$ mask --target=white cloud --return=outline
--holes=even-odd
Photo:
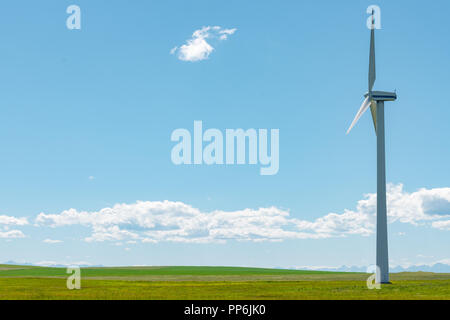
[[[450,258],[444,258],[446,259],[442,259],[436,262],[436,263],[440,263],[450,265]]]
[[[226,40],[230,34],[231,35],[234,34],[237,29],[235,28],[231,29],[224,29],[219,31],[220,36],[220,40]]]
[[[302,220],[291,216],[290,211],[274,207],[228,211],[218,210],[210,212],[204,212],[185,203],[168,201],[140,201],[130,204],[119,204],[93,212],[81,211],[70,209],[57,214],[40,213],[35,220],[38,225],[54,227],[80,225],[90,228],[93,232],[84,241],[140,241],[146,243],[157,243],[162,241],[196,243],[224,242],[228,240],[249,241],[280,241],[288,239],[319,239],[352,235],[368,236],[373,233],[375,228],[376,194],[368,194],[358,202],[355,210],[346,210],[342,213],[330,213],[312,221]],[[388,185],[387,191],[389,221],[414,224],[415,225],[431,223],[432,227],[448,231],[449,221],[439,220],[449,217],[450,203],[450,188],[428,189],[421,189],[417,192],[409,193],[403,190],[403,185]]]
[[[443,221],[436,221],[432,223],[432,225],[433,227],[441,230],[450,231],[450,220],[447,220]]]
[[[423,224],[429,221],[434,221],[450,217],[450,188],[440,188],[426,189],[422,188],[415,192],[409,193],[404,190],[403,184],[387,184],[387,202],[388,218],[390,223],[396,222],[407,223],[415,225]],[[376,213],[376,193],[365,194],[363,199],[358,201],[356,211],[363,216],[374,216]],[[354,212],[350,211],[345,210],[345,212]],[[432,224],[433,228],[436,225]]]
[[[388,204],[388,215],[391,221],[391,222],[398,221],[405,223],[410,223],[417,226],[419,222],[441,219],[445,217],[450,217],[450,188],[421,189],[412,193],[404,192],[402,184],[395,185],[389,184],[387,196]],[[372,194],[371,199],[372,205],[376,206],[376,194]]]
[[[422,255],[424,254],[419,254],[415,257],[422,258],[432,258],[435,256]]]
[[[192,38],[187,40],[185,45],[184,44],[179,47],[175,47],[171,49],[170,54],[176,54],[179,60],[192,62],[204,60],[208,58],[211,53],[215,50],[213,46],[208,42],[215,41],[223,41],[236,32],[237,28],[229,29],[224,29],[219,26],[208,26],[197,30],[193,32]]]
[[[42,241],[45,243],[52,244],[60,243],[64,242],[62,240],[50,239],[46,239]]]
[[[7,225],[16,225],[20,226],[27,225],[28,223],[27,218],[21,217],[23,218],[18,218],[10,216],[2,215],[0,215],[0,224]]]
[[[0,226],[2,227],[3,231],[0,230],[0,239],[9,239],[24,238],[25,236],[22,231],[18,230],[10,230],[10,226],[23,226],[28,224],[28,222],[27,218],[21,217],[22,218],[17,218],[12,216],[0,215]]]
[[[21,226],[28,225],[28,221],[27,218],[23,217],[18,218],[11,216],[4,215],[0,215],[0,239],[8,239],[5,241],[11,241],[11,239],[24,238],[25,236],[23,232],[19,230],[11,230],[10,226]]]
[[[9,230],[11,231],[1,232],[0,233],[0,239],[9,239],[20,238],[24,238],[25,236],[22,231],[18,230]]]
[[[247,241],[278,241],[288,239],[324,238],[349,234],[369,234],[373,225],[368,218],[358,213],[348,212],[341,215],[330,214],[313,222],[304,221],[291,217],[288,211],[274,207],[233,211],[226,211],[218,210],[211,212],[203,212],[196,208],[181,202],[161,201],[163,202],[139,201],[133,204],[117,204],[111,208],[105,208],[95,212],[78,211],[74,209],[70,209],[57,214],[50,214],[40,213],[36,219],[36,224],[54,227],[73,225],[82,225],[92,228],[92,235],[84,240],[89,241],[105,241],[140,240],[147,243],[155,243],[163,241],[200,243],[215,242],[224,242],[231,239]]]
[[[93,232],[91,236],[84,239],[88,242],[94,242],[113,241],[117,241],[125,239],[138,239],[138,234],[125,230],[121,230],[117,225],[106,227],[101,226],[97,225],[93,225]]]

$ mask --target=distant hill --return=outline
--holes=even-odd
[[[411,272],[421,272],[446,273],[450,273],[450,265],[443,263],[437,263],[430,265],[414,265],[407,267],[396,266],[394,267],[390,267],[390,273]],[[344,265],[339,267],[318,267],[304,266],[292,268],[285,268],[279,267],[275,269],[284,269],[316,271],[341,272],[360,272],[365,273],[367,270],[367,266],[348,266]],[[65,268],[71,265],[76,265],[82,268],[89,268],[106,267],[102,265],[92,265],[84,263],[64,264],[50,263],[40,263],[36,264],[25,262],[6,261],[6,262],[0,264],[10,265],[31,266],[39,266],[59,268]],[[263,270],[258,268],[253,268],[256,270]]]
[[[35,266],[48,267],[61,268],[65,268],[69,266],[75,265],[77,266],[86,268],[87,267],[103,267],[103,265],[94,265],[83,263],[63,264],[54,263],[50,262],[46,263],[39,263],[35,264],[27,262],[18,262],[12,261],[11,260],[0,264],[8,265],[25,266]]]

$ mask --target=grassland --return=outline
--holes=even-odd
[[[81,290],[67,290],[66,285],[67,274],[65,268],[58,268],[0,265],[0,299],[164,299],[325,299],[450,299],[450,274],[421,273],[400,273],[391,275],[392,284],[382,286],[382,290],[368,290],[366,286],[367,274],[273,269],[220,267],[127,267],[105,268],[81,268]]]

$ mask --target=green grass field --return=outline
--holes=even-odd
[[[272,269],[225,267],[125,267],[103,268],[81,268],[81,290],[67,290],[66,285],[67,274],[65,268],[54,268],[23,266],[0,265],[0,299],[170,299],[336,299],[450,299],[450,274],[422,273],[424,272],[391,274],[392,284],[382,286],[382,290],[367,290],[366,280],[369,275],[362,273],[349,273]]]

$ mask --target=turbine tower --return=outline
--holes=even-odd
[[[347,133],[348,134],[360,118],[370,106],[377,139],[377,208],[376,231],[376,264],[377,268],[376,275],[376,283],[389,283],[388,241],[387,228],[386,190],[385,155],[385,139],[384,116],[384,101],[395,101],[397,97],[396,93],[380,91],[373,91],[373,87],[376,79],[375,54],[375,22],[374,13],[372,10],[372,17],[369,66],[368,91],[365,95],[365,100],[357,113]]]

